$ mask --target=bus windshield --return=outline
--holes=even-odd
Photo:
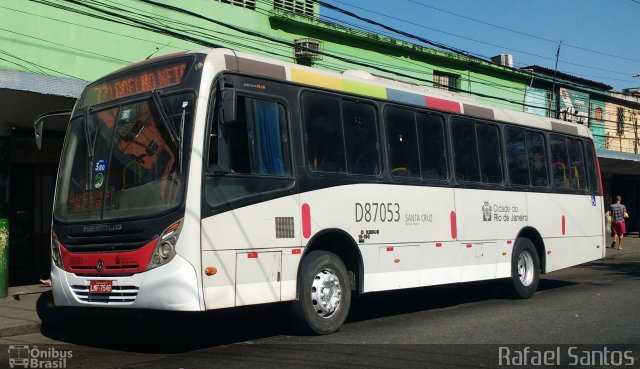
[[[194,103],[192,92],[161,97],[155,91],[146,99],[125,103],[99,110],[90,110],[90,106],[84,108],[84,114],[71,119],[63,150],[58,178],[54,215],[58,221],[92,221],[147,216],[167,211],[179,205],[182,200],[185,186],[186,161],[181,157],[185,147],[183,131],[191,131]]]

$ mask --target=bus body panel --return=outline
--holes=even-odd
[[[604,215],[603,200],[601,196],[562,194],[527,193],[527,202],[536,206],[530,206],[530,222],[534,224],[544,240],[545,248],[546,267],[544,272],[549,272],[601,258],[605,248],[603,229],[603,219]]]
[[[532,209],[528,209],[525,192],[511,191],[497,191],[462,188],[455,188],[455,204],[458,233],[458,239],[462,241],[473,240],[483,240],[514,239],[520,230],[529,225],[528,213]]]
[[[299,195],[291,195],[249,206],[238,208],[201,220],[203,268],[214,267],[217,271],[216,275],[204,276],[204,298],[207,309],[263,303],[295,299],[298,262],[302,252]]]

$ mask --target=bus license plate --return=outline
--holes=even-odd
[[[112,292],[112,287],[113,281],[109,280],[91,280],[90,283],[89,293],[96,294],[108,294]]]

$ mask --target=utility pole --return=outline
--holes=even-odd
[[[552,87],[552,98],[555,97],[555,88],[557,71],[559,58],[560,51],[562,43],[562,41],[560,41],[557,50],[556,55],[556,59],[554,73]],[[557,120],[559,117],[559,102],[557,97],[555,107],[556,110],[555,117]]]

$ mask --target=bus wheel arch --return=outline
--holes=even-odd
[[[309,244],[301,260],[298,272],[297,297],[293,303],[292,310],[295,317],[295,326],[299,332],[306,334],[326,334],[335,332],[341,327],[348,315],[351,304],[351,298],[358,285],[357,281],[361,263],[361,257],[353,241],[349,242],[345,232],[328,231],[318,235]]]
[[[541,252],[537,251],[544,245],[536,246],[535,238],[535,234],[530,231],[519,234],[515,241],[511,259],[511,276],[509,280],[511,295],[516,298],[526,299],[531,297],[536,291],[539,283],[541,272],[541,260],[544,258],[540,256]]]
[[[349,234],[339,229],[326,229],[316,234],[309,240],[302,256],[302,260],[312,252],[321,250],[331,252],[340,258],[345,265],[350,276],[351,290],[361,294],[363,290],[362,282],[364,278],[363,259],[357,244]],[[298,278],[300,275],[301,267],[298,267]],[[299,298],[299,289],[295,295]]]
[[[519,238],[526,238],[530,240],[533,244],[537,252],[541,275],[546,273],[546,250],[543,239],[540,234],[535,228],[531,227],[524,227],[519,233],[516,239]]]

